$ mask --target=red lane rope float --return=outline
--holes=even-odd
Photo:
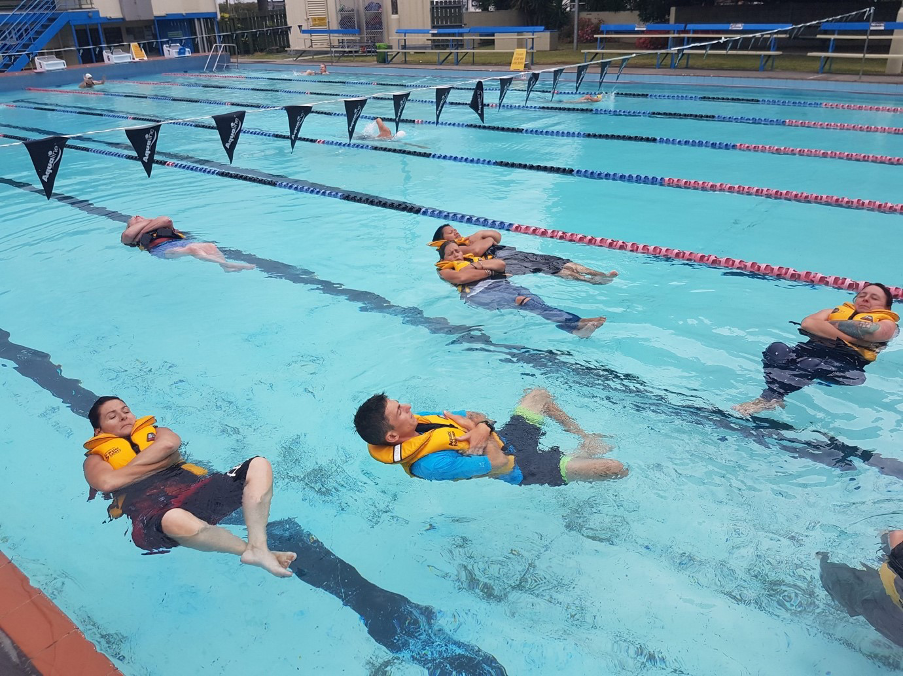
[[[827,286],[856,292],[867,286],[869,282],[852,280],[845,277],[831,276],[809,271],[800,271],[792,268],[767,264],[676,249],[600,237],[594,237],[552,229],[516,224],[509,229],[514,232],[617,250],[656,256],[716,267],[734,269],[756,274],[793,281]],[[904,295],[904,290],[899,287],[889,287],[894,299],[901,300]]]
[[[826,102],[822,103],[822,107],[850,110],[894,113],[901,113],[903,109],[899,107],[866,105],[858,104],[848,104]]]
[[[736,184],[719,183],[651,175],[631,174],[512,162],[433,153],[423,153],[401,149],[392,149],[399,154],[416,155],[430,159],[461,162],[471,164],[487,164],[495,166],[539,171],[599,180],[622,182],[683,189],[730,193],[771,199],[801,202],[841,208],[875,211],[893,214],[904,214],[904,204],[795,191],[766,188]],[[90,93],[94,95],[180,102],[201,103],[262,109],[271,107],[255,103],[229,102],[161,96],[151,96],[113,92]],[[28,88],[28,90],[60,94],[81,94],[86,92],[74,90],[63,90]],[[350,144],[361,149],[373,149],[370,145]]]
[[[871,283],[847,278],[742,260],[670,248],[591,236],[491,219],[457,212],[452,212],[362,193],[350,192],[303,180],[256,171],[250,173],[231,166],[187,156],[178,156],[190,162],[155,159],[154,164],[174,168],[326,197],[452,222],[462,223],[623,251],[672,259],[702,265],[740,270],[754,274],[797,282],[828,286],[851,291],[858,291]],[[135,161],[140,160],[131,150],[124,152],[72,145],[68,149]],[[904,294],[900,287],[890,287],[893,298],[901,300]],[[0,138],[9,138],[21,141],[30,140],[26,137],[0,133]],[[127,148],[125,144],[97,141],[106,145]]]

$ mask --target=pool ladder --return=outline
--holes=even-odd
[[[204,71],[216,72],[217,68],[220,64],[221,57],[226,56],[226,59],[222,65],[224,71],[229,66],[236,68],[238,67],[238,54],[237,45],[233,43],[215,43],[211,49],[204,67]],[[211,59],[213,59],[213,63],[211,67]]]

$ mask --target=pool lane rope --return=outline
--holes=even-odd
[[[818,108],[826,108],[887,113],[903,113],[904,108],[899,107],[781,99],[773,99],[753,97],[742,97],[634,92],[620,92],[616,96],[628,98],[638,98],[703,102],[716,102]],[[184,78],[203,78],[238,79],[288,82],[295,83],[318,82],[334,84],[362,86],[410,87],[412,83],[350,80],[335,80],[312,76],[311,79],[295,79],[291,78],[242,75],[230,75],[207,73],[185,73],[165,72],[160,75]],[[598,91],[570,91],[556,90],[555,94],[568,95],[597,95]],[[553,94],[553,90],[536,88],[531,92]],[[451,86],[453,90],[472,91],[472,87]],[[499,92],[498,88],[486,87],[485,92]],[[525,91],[521,89],[511,89],[511,91]]]
[[[299,136],[297,140],[312,143],[359,150],[372,150],[436,160],[451,161],[469,164],[501,167],[540,172],[590,179],[713,192],[719,192],[853,209],[896,214],[904,213],[904,205],[900,204],[809,193],[687,179],[601,171],[558,166],[487,159],[414,150],[404,148]],[[86,115],[162,123],[162,118],[90,111],[43,108],[65,114]],[[289,135],[245,127],[242,132],[252,135],[289,140]],[[214,125],[188,121],[180,121],[172,124],[209,129],[215,129]],[[0,104],[0,107],[16,108],[21,104]],[[25,108],[42,109],[38,106],[20,106]],[[110,131],[122,130],[127,127],[121,127]]]
[[[823,129],[892,134],[902,134],[902,127],[895,127],[773,118],[663,111],[613,110],[602,108],[580,108],[569,106],[504,104],[486,103],[485,107],[515,110],[546,111],[605,115],[618,117],[658,118],[773,126],[809,127]],[[277,89],[258,87],[248,87],[222,86],[207,84],[155,81],[125,80],[126,83],[144,85],[185,87],[190,88],[207,88],[228,91],[234,90],[267,93],[295,94],[317,96],[336,96],[336,92],[327,92],[291,89]],[[379,93],[374,95],[358,94],[340,94],[344,98],[368,98],[376,100],[392,100],[392,93]],[[407,101],[435,105],[435,101],[410,97]],[[468,102],[447,100],[446,105],[455,106],[470,106]],[[26,88],[30,91],[47,91],[34,88]]]
[[[867,286],[870,282],[767,264],[676,249],[538,227],[443,210],[358,192],[348,191],[289,177],[253,170],[242,170],[219,163],[190,156],[160,151],[159,155],[175,157],[189,162],[154,159],[156,165],[264,185],[317,196],[322,196],[441,220],[525,234],[663,258],[714,267],[738,270],[761,276],[808,284],[826,286],[856,292]],[[88,147],[72,144],[69,149],[138,162],[139,158],[134,153]],[[900,287],[890,287],[893,297],[900,301],[904,295]],[[34,140],[28,137],[0,133],[0,138],[5,137],[23,141]],[[95,141],[112,147],[127,148],[125,144]],[[39,133],[53,133],[39,129]]]

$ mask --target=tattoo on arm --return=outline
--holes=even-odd
[[[838,330],[853,338],[866,340],[872,338],[874,333],[878,331],[881,325],[877,322],[871,322],[844,320],[845,321],[832,322]]]

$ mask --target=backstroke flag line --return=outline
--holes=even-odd
[[[482,123],[484,122],[484,94],[483,81],[478,81],[475,86],[469,106],[479,117]]]
[[[510,87],[513,81],[513,77],[500,77],[499,80],[500,93],[499,100],[499,106],[501,107],[506,94]]]
[[[231,164],[233,160],[234,151],[242,131],[245,111],[237,111],[213,116],[213,119],[218,131],[222,144]]]
[[[125,129],[125,132],[149,178],[150,177],[153,165],[161,124],[149,125],[151,126],[138,127]]]
[[[435,89],[436,95],[436,121],[438,124],[441,113],[445,105],[451,91],[451,87],[439,87]]]
[[[355,128],[361,113],[368,100],[367,98],[361,98],[359,99],[349,99],[344,101],[346,111],[349,141],[351,141],[354,133]]]
[[[51,197],[54,184],[59,169],[64,148],[68,139],[61,136],[53,136],[24,142],[37,174],[43,186],[48,201]]]
[[[553,71],[552,91],[550,100],[554,100],[553,99],[556,93],[556,88],[559,80],[561,76],[564,71],[564,68],[560,68]]]
[[[410,92],[399,94],[393,94],[393,103],[395,115],[395,123],[396,133],[398,133],[400,121],[401,119],[410,94]]]
[[[313,107],[309,105],[294,105],[283,107],[287,111],[291,149],[293,151],[303,123],[308,115],[312,112]]]
[[[590,65],[591,64],[582,64],[577,67],[576,80],[575,93],[578,93],[583,80]]]
[[[529,97],[539,78],[539,73],[531,73],[529,77],[528,81],[526,85],[526,92],[525,105],[527,104]]]

